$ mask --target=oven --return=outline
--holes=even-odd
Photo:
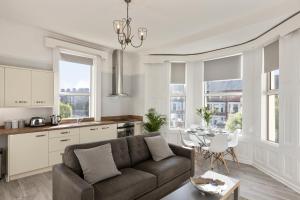
[[[127,121],[129,122],[125,122],[119,123],[117,124],[117,128],[118,138],[130,136],[133,136],[134,134],[134,122],[131,122]]]

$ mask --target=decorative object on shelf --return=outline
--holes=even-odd
[[[165,115],[162,115],[158,114],[154,108],[150,108],[145,116],[146,116],[147,122],[144,123],[144,129],[148,132],[155,132],[159,131],[162,126],[166,124],[167,124],[167,119]]]
[[[197,113],[205,122],[207,128],[209,128],[209,125],[213,115],[215,114],[215,111],[211,109],[208,108],[210,107],[201,107],[203,108],[196,109]]]
[[[140,44],[137,45],[133,44],[132,40],[134,36],[131,32],[131,28],[130,23],[132,22],[132,18],[130,18],[128,13],[129,9],[129,3],[132,1],[130,0],[125,0],[125,1],[127,5],[127,16],[121,20],[114,20],[113,22],[113,26],[116,33],[117,34],[119,43],[120,43],[123,50],[129,45],[130,45],[135,48],[138,48],[142,46],[143,42],[147,37],[147,29],[143,27],[138,28],[138,36],[140,40]]]

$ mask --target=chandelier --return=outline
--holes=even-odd
[[[141,42],[137,45],[135,45],[132,41],[132,40],[134,36],[131,32],[131,28],[130,24],[132,20],[132,18],[130,18],[128,13],[129,7],[129,3],[132,1],[130,0],[123,0],[126,2],[127,6],[127,17],[122,19],[123,20],[114,20],[113,22],[113,26],[116,33],[118,37],[118,41],[121,45],[121,47],[123,50],[129,45],[130,45],[135,48],[138,48],[142,46],[144,40],[146,39],[147,35],[147,29],[142,27],[138,28],[138,37],[140,41]]]

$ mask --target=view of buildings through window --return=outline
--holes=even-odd
[[[170,84],[170,128],[185,128],[185,121],[186,99],[185,84]]]
[[[60,115],[64,118],[75,118],[90,117],[90,113],[91,81],[91,66],[89,65],[82,64],[64,61],[60,61],[59,66],[59,77],[60,89],[59,93],[60,97]]]
[[[239,128],[240,130],[242,127],[241,120],[242,114],[241,116],[242,110],[242,80],[233,80],[211,81],[205,81],[205,89],[204,93],[205,97],[205,105],[206,105],[215,112],[211,121],[211,126],[218,128],[224,128],[228,129],[232,131]]]
[[[268,121],[267,130],[267,140],[278,143],[279,141],[279,95],[278,91],[279,87],[279,69],[268,72],[267,76],[267,82],[268,80],[267,87],[267,123]]]

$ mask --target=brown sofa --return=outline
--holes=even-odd
[[[143,137],[151,137],[159,134],[155,133],[144,136],[135,136],[111,140],[92,143],[74,145],[66,147],[63,157],[63,163],[53,167],[53,200],[142,200],[155,200],[161,198],[179,187],[194,174],[193,151],[171,144],[168,145],[176,155],[158,162],[153,161],[148,148]],[[111,142],[113,157],[117,167],[123,174],[110,178],[92,185],[88,184],[83,178],[82,171],[78,160],[74,153],[74,149],[80,149],[91,148]]]

